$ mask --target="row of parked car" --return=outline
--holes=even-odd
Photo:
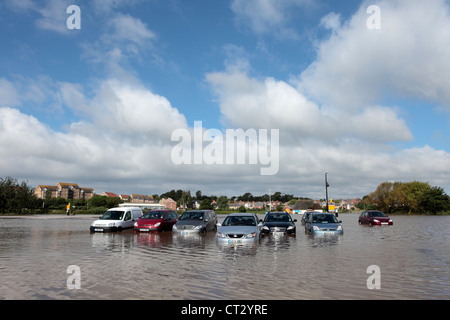
[[[119,231],[124,229],[131,228],[138,232],[163,231],[172,231],[180,234],[193,232],[200,233],[205,233],[209,231],[215,231],[218,242],[235,243],[244,243],[253,242],[268,234],[287,234],[296,235],[296,221],[288,212],[270,212],[266,214],[264,219],[259,219],[255,213],[233,213],[226,216],[222,223],[218,223],[218,219],[214,210],[191,210],[184,212],[180,217],[174,210],[152,210],[143,214],[141,208],[127,207],[111,208],[99,219],[93,222],[90,227],[91,232]],[[301,223],[305,229],[305,233],[313,235],[343,235],[342,221],[337,220],[336,216],[331,213],[308,211],[302,215]],[[359,224],[392,224],[392,220],[383,213],[375,210],[369,210],[363,212],[359,217]]]
[[[250,213],[233,213],[226,216],[222,223],[218,223],[218,218],[214,210],[191,210],[184,212],[180,217],[174,210],[152,210],[143,214],[140,208],[127,207],[111,208],[99,219],[93,222],[90,227],[90,232],[97,232],[118,231],[131,228],[138,232],[163,231],[172,231],[176,233],[205,233],[209,231],[215,231],[218,241],[232,243],[245,243],[251,241],[258,240],[266,234],[296,234],[296,219],[292,219],[290,214],[283,212],[271,212],[265,215],[265,219],[259,219],[256,214]]]

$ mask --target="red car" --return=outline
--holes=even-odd
[[[380,225],[392,225],[393,223],[392,219],[391,219],[386,215],[382,212],[377,210],[367,210],[363,212],[362,212],[360,216],[359,217],[359,224]]]
[[[175,211],[169,210],[152,210],[147,212],[143,215],[135,222],[134,226],[134,230],[142,232],[157,231],[171,231],[173,226],[178,220],[178,216]]]

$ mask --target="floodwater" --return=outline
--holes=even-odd
[[[450,216],[393,216],[394,226],[361,226],[357,224],[358,214],[339,214],[345,233],[341,238],[313,238],[305,234],[300,221],[301,215],[294,216],[297,220],[297,236],[264,237],[257,246],[236,247],[218,246],[214,234],[181,236],[171,232],[143,234],[129,230],[113,233],[89,233],[89,227],[95,216],[56,216],[0,217],[0,299],[170,299],[174,300],[187,299],[247,299],[251,300],[294,299],[450,299]],[[379,273],[372,274],[369,267],[374,265],[379,267]],[[379,289],[369,289],[369,284],[379,283]],[[74,271],[68,266],[76,266],[78,273]],[[225,217],[219,215],[219,222]],[[72,286],[79,283],[79,288]],[[374,275],[380,276],[373,280]]]

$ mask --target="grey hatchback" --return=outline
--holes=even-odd
[[[217,228],[216,224],[217,222],[217,217],[216,213],[212,210],[191,210],[184,212],[173,227],[171,231],[181,233],[187,232],[204,233],[208,231],[215,231]]]
[[[341,225],[340,226],[341,221],[338,221],[334,214],[317,212],[312,212],[309,217],[305,222],[305,233],[308,233],[312,235],[343,235],[343,229]]]

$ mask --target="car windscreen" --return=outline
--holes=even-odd
[[[256,222],[254,218],[251,216],[230,216],[226,217],[222,225],[223,226],[256,226]]]
[[[162,219],[164,216],[165,212],[155,211],[150,211],[146,213],[140,218],[143,219]]]
[[[378,211],[376,212],[369,212],[369,216],[372,217],[386,217],[386,215],[382,212]]]
[[[125,212],[126,211],[122,211],[116,210],[118,211],[106,211],[105,214],[99,219],[106,220],[122,220],[123,216]]]
[[[290,216],[286,214],[268,214],[266,217],[265,222],[290,222],[291,220]]]
[[[183,214],[180,218],[180,220],[203,220],[204,212],[199,212],[193,211],[191,212],[187,212],[183,213]]]
[[[312,222],[315,223],[338,223],[338,222],[335,216],[331,214],[314,214],[312,218]]]

